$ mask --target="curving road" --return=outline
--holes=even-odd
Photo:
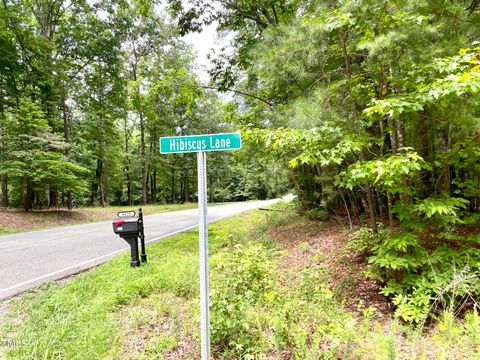
[[[129,249],[128,244],[112,232],[112,221],[106,221],[16,234],[0,236],[0,300],[13,296],[46,282],[59,279],[79,272],[102,263],[116,255]],[[198,225],[198,209],[192,209],[146,216],[144,218],[146,240],[147,244],[182,231],[194,228]],[[214,206],[208,208],[209,220],[211,222],[243,212],[272,204],[282,199],[260,201]]]

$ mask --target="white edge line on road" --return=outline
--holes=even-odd
[[[74,275],[106,262],[115,256],[130,249],[129,247],[92,259],[86,261],[73,266],[56,271],[1,290],[0,291],[0,301],[1,301],[20,294],[50,281],[59,280],[69,276]],[[147,241],[144,243],[149,244],[174,235],[183,232],[196,228],[197,224],[183,229],[174,231],[156,238]],[[238,214],[229,215],[208,221],[211,223],[233,216],[240,214],[239,212]],[[255,209],[248,209],[244,211],[250,211]]]

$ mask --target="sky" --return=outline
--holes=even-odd
[[[208,54],[211,54],[213,49],[218,53],[221,48],[224,47],[230,48],[229,44],[234,34],[220,35],[216,32],[217,23],[212,24],[204,27],[201,33],[191,33],[182,38],[187,43],[193,46],[194,51],[197,55],[195,62],[196,64],[194,71],[198,76],[203,85],[208,85],[210,78],[208,72],[210,66],[210,62],[207,57]],[[234,93],[229,92],[224,93],[218,93],[219,97],[224,101],[232,101]]]
[[[205,27],[201,33],[189,33],[183,38],[185,42],[192,45],[195,53],[197,54],[196,62],[198,69],[195,69],[198,74],[201,78],[202,82],[208,81],[208,77],[207,70],[209,66],[209,62],[207,56],[211,51],[212,48],[217,48],[216,28],[216,24],[212,24]]]
[[[210,62],[207,58],[207,55],[212,53],[212,48],[218,52],[223,46],[228,48],[229,41],[231,40],[231,36],[218,36],[216,29],[219,23],[215,22],[207,26],[203,26],[202,32],[198,33],[190,33],[183,37],[183,39],[187,44],[191,44],[197,56],[195,61],[196,65],[194,69],[193,69],[203,84],[207,85],[209,82],[208,70],[210,66]],[[164,12],[167,5],[164,2],[157,4],[157,9],[162,12]]]
[[[195,53],[197,54],[195,71],[199,76],[202,83],[207,84],[209,80],[208,72],[207,72],[210,65],[207,55],[212,53],[212,49],[218,50],[224,45],[224,41],[217,36],[216,29],[217,24],[215,23],[204,27],[202,33],[192,33],[188,34],[183,38],[185,42],[192,45]]]

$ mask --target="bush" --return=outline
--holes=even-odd
[[[480,265],[480,254],[477,250],[468,246],[468,242],[464,245],[450,246],[446,244],[439,244],[430,249],[425,243],[420,236],[408,231],[391,234],[383,230],[379,234],[380,242],[367,246],[373,254],[367,258],[371,267],[369,271],[371,277],[382,280],[385,284],[381,290],[382,294],[391,298],[393,303],[397,307],[395,315],[406,321],[419,323],[430,316],[434,316],[439,310],[448,309],[454,311],[467,305],[478,303],[480,298],[480,283],[479,279]],[[354,245],[363,251],[367,247],[366,243],[371,243],[371,235],[369,231],[364,230],[358,233]]]
[[[227,355],[244,356],[259,352],[258,346],[262,336],[261,330],[255,328],[249,320],[256,315],[250,310],[257,306],[261,307],[268,298],[274,287],[273,265],[271,259],[271,253],[264,245],[257,245],[243,246],[237,245],[233,252],[226,252],[218,259],[213,270],[211,298],[211,340],[215,352],[223,352]]]
[[[337,304],[328,285],[329,278],[323,266],[307,267],[297,274],[298,279],[289,281],[284,287],[276,276],[276,267],[273,260],[274,252],[262,245],[250,245],[248,246],[236,246],[233,252],[226,252],[216,260],[212,285],[211,304],[211,335],[214,352],[223,358],[259,358],[274,353],[298,359],[337,358],[349,353],[355,337],[355,320]]]
[[[370,276],[380,280],[385,284],[381,291],[383,295],[390,297],[397,308],[395,315],[406,321],[418,323],[435,314],[440,309],[456,309],[465,305],[467,301],[475,303],[480,296],[479,272],[480,268],[480,253],[471,246],[475,241],[475,236],[464,239],[457,233],[456,226],[464,223],[461,217],[462,211],[469,202],[460,198],[445,197],[419,200],[414,204],[401,203],[395,206],[394,210],[402,225],[402,230],[395,233],[381,229],[376,236],[369,229],[360,229],[349,245],[350,252],[355,251],[368,256],[368,263],[372,266],[369,270]]]

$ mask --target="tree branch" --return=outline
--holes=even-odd
[[[272,107],[276,104],[267,100],[256,95],[251,94],[240,90],[229,88],[227,88],[223,91],[230,91],[237,94],[255,99],[260,101],[271,107]],[[186,86],[186,87],[190,86],[200,88],[221,91],[216,87],[205,85],[199,85],[184,83],[177,83],[175,84],[166,84],[160,88],[169,87],[167,86],[175,87]]]
[[[248,93],[235,89],[230,88],[226,88],[225,91],[230,91],[240,95],[253,98],[262,102],[266,104],[271,107],[273,107],[275,104],[267,100],[252,94]],[[210,89],[220,91],[216,87],[200,85],[199,87],[206,89]]]
[[[237,11],[239,15],[254,21],[255,22],[260,26],[264,28],[266,28],[268,25],[259,17],[258,12],[257,10],[254,15],[251,14],[246,12],[239,6],[231,2],[223,0],[219,0],[220,3],[224,5],[227,9],[230,8]],[[257,8],[254,9],[258,10]]]

